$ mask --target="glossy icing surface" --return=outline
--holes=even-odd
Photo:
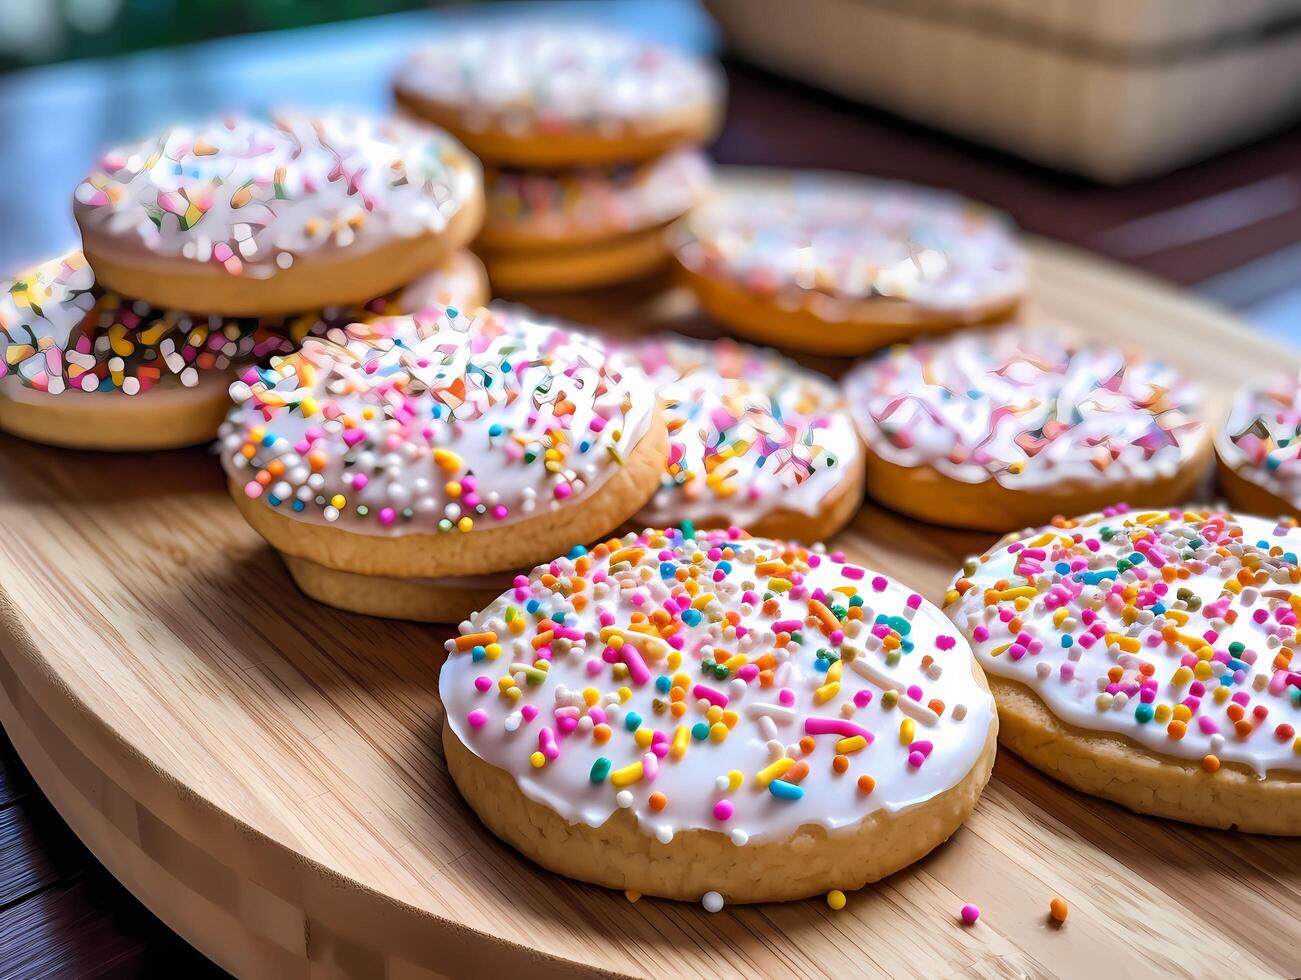
[[[611,356],[597,339],[536,322],[515,311],[462,311],[451,307],[426,310],[409,317],[382,317],[331,331],[327,340],[308,339],[299,353],[272,360],[270,368],[249,370],[230,389],[235,404],[218,437],[227,474],[251,496],[296,519],[334,524],[362,533],[465,532],[574,506],[616,472],[653,421],[654,392],[638,370]]]
[[[206,373],[223,372],[294,351],[306,336],[324,336],[332,329],[383,313],[419,309],[480,292],[479,272],[473,264],[452,262],[417,279],[397,295],[375,299],[364,307],[323,309],[293,316],[260,319],[169,311],[99,288],[82,253],[73,252],[35,267],[18,278],[0,284],[0,388],[13,398],[16,385],[42,393],[57,394],[67,391],[143,394],[162,386],[194,388]]]
[[[843,381],[863,441],[878,455],[901,466],[929,466],[955,480],[974,484],[992,478],[1010,489],[1031,489],[1070,483],[1090,484],[1171,477],[1206,438],[1198,387],[1165,364],[1095,342],[1079,341],[1053,330],[1008,326],[894,346],[855,367]]]
[[[479,131],[498,128],[514,135],[561,133],[575,129],[597,129],[617,138],[621,129],[649,127],[682,110],[711,103],[718,97],[718,82],[714,72],[690,56],[594,23],[526,21],[512,24],[498,22],[450,30],[417,51],[401,69],[395,82],[398,89],[458,111],[466,128]]]
[[[440,676],[440,692],[452,731],[479,758],[512,774],[523,793],[574,822],[599,827],[619,808],[630,809],[647,833],[666,843],[679,831],[701,829],[728,834],[735,844],[788,837],[801,826],[852,827],[874,810],[896,811],[932,798],[965,778],[983,749],[994,715],[992,699],[974,678],[968,646],[937,609],[903,586],[832,555],[720,531],[687,540],[675,530],[630,535],[542,566],[460,627]]]
[[[1221,460],[1241,476],[1297,507],[1301,507],[1301,378],[1294,375],[1275,377],[1262,382],[1246,385],[1237,392],[1225,424],[1216,434],[1216,444]]]
[[[485,230],[544,240],[629,233],[654,227],[678,218],[700,200],[710,184],[709,160],[699,151],[675,151],[644,164],[553,173],[513,169],[496,170],[487,174]]]
[[[1131,512],[1121,508],[1032,532],[969,563],[946,598],[946,610],[970,639],[978,660],[989,673],[1025,684],[1063,721],[1088,730],[1123,735],[1158,755],[1200,761],[1211,772],[1222,762],[1240,763],[1262,776],[1269,770],[1301,771],[1301,661],[1295,657],[1301,601],[1301,532],[1290,522],[1221,513]]]
[[[862,465],[861,445],[841,392],[830,381],[771,351],[726,340],[710,343],[671,339],[642,343],[633,349],[644,371],[658,387],[670,433],[670,459],[660,489],[636,519],[643,526],[676,525],[687,519],[701,526],[724,524],[745,527],[776,510],[789,510],[816,517],[825,499]]]
[[[443,231],[461,206],[475,193],[481,179],[477,162],[450,136],[424,125],[345,114],[315,117],[289,112],[266,122],[235,117],[191,127],[176,127],[144,140],[110,150],[75,190],[74,211],[85,239],[120,256],[164,259],[212,266],[233,275],[269,278],[304,257],[366,252],[400,240]]]
[[[888,299],[940,310],[972,308],[1018,298],[1025,289],[1026,263],[1009,221],[999,213],[953,195],[914,186],[833,173],[799,172],[780,177],[733,178],[722,181],[713,197],[692,212],[680,228],[674,245],[680,262],[695,273],[727,279],[756,294],[793,304],[806,304],[825,319],[852,318],[857,302]]]

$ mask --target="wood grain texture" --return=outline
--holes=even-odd
[[[1301,843],[1190,828],[1143,817],[1067,790],[1004,753],[970,824],[916,867],[856,894],[838,914],[819,901],[740,907],[711,916],[695,905],[623,897],[546,874],[489,837],[460,801],[442,765],[436,685],[443,631],[336,612],[302,598],[274,554],[239,520],[215,460],[200,451],[118,457],[60,451],[5,438],[0,443],[0,719],[39,785],[94,854],[160,917],[227,970],[270,976],[384,975],[396,978],[528,970],[528,977],[596,973],[687,976],[861,974],[1121,976],[1142,973],[1264,976],[1301,974]],[[1221,404],[1230,383],[1272,363],[1281,368],[1296,362],[1228,317],[1118,268],[1056,246],[1035,244],[1035,307],[1093,332],[1155,349],[1205,381]],[[924,527],[868,504],[836,544],[937,599],[963,557],[992,543],[992,536]],[[703,333],[683,297],[641,294],[552,303],[555,311],[616,324],[680,324]],[[1071,902],[1070,921],[1059,929],[1046,916],[1053,894]],[[968,901],[984,911],[974,929],[957,925],[956,912]]]

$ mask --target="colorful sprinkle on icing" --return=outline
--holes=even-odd
[[[1061,520],[969,562],[946,596],[946,610],[971,638],[977,658],[989,673],[1028,685],[1057,717],[1080,728],[1124,735],[1156,754],[1195,761],[1213,774],[1224,763],[1238,763],[1263,778],[1269,770],[1301,771],[1301,666],[1293,652],[1301,641],[1301,565],[1301,532],[1291,520],[1279,522],[1224,513],[1166,512],[1131,513],[1122,507],[1076,520]]]
[[[1009,488],[1030,489],[1075,481],[1092,484],[1170,477],[1204,445],[1209,432],[1201,417],[1199,388],[1166,365],[1101,343],[1078,341],[1058,331],[1011,326],[989,331],[975,331],[893,347],[860,364],[844,378],[851,409],[865,442],[875,453],[900,466],[930,466],[951,479],[974,484],[992,478]]]
[[[691,56],[594,24],[536,21],[512,24],[498,22],[448,31],[415,53],[400,70],[395,82],[397,91],[457,112],[465,128],[477,132],[500,127],[513,134],[554,134],[576,129],[595,128],[615,139],[625,127],[635,129],[660,125],[665,116],[715,102],[720,84],[714,72]]]
[[[675,529],[630,535],[597,545],[588,554],[551,561],[462,625],[440,676],[440,692],[451,728],[473,753],[512,774],[525,794],[573,821],[599,827],[619,808],[631,810],[646,833],[667,844],[680,830],[701,828],[727,833],[734,843],[782,837],[809,823],[832,829],[857,824],[874,809],[899,809],[941,793],[964,778],[984,750],[994,716],[992,701],[974,678],[967,650],[940,613],[897,582],[868,593],[846,575],[845,557],[717,530],[688,539]],[[499,652],[479,662],[467,653],[487,642]],[[542,740],[555,749],[539,766],[530,759]],[[908,721],[916,735],[907,745],[893,735]],[[468,719],[476,710],[489,713],[489,723],[477,727]],[[486,672],[494,683],[485,691],[473,681]]]
[[[480,244],[567,243],[632,233],[656,227],[680,217],[701,199],[710,185],[710,170],[707,158],[697,150],[675,151],[646,163],[601,169],[591,168],[551,173],[505,168],[486,173],[486,214]]]
[[[443,229],[478,187],[481,179],[477,162],[452,138],[438,130],[397,119],[374,120],[360,115],[310,116],[289,112],[267,122],[233,117],[195,127],[176,127],[139,142],[110,150],[75,190],[74,211],[86,243],[123,259],[137,257],[214,265],[229,274],[268,279],[304,255],[351,250],[361,252]]]
[[[1242,387],[1236,394],[1226,423],[1215,439],[1222,461],[1240,476],[1288,502],[1294,507],[1301,508],[1301,376],[1279,376]]]
[[[235,404],[218,437],[227,474],[251,496],[297,519],[333,523],[369,533],[468,532],[481,524],[494,526],[577,502],[615,472],[653,422],[654,395],[640,372],[611,357],[597,340],[509,312],[444,308],[354,324],[325,340],[309,339],[298,354],[273,359],[269,368],[248,370],[230,389]]]
[[[936,310],[961,309],[1014,302],[1025,290],[1026,265],[1008,218],[955,196],[923,188],[841,174],[795,172],[785,177],[731,178],[679,225],[673,243],[680,262],[693,272],[730,281],[757,295],[775,297],[779,302],[804,305],[825,320],[851,320],[864,300],[899,300]]]
[[[83,254],[74,252],[37,266],[17,279],[0,285],[0,378],[11,377],[27,389],[56,395],[65,391],[144,394],[158,386],[195,387],[208,374],[231,376],[231,371],[294,351],[307,336],[325,337],[345,325],[389,312],[431,305],[435,296],[463,295],[473,286],[459,263],[423,275],[395,297],[382,297],[362,307],[325,309],[294,316],[259,319],[168,311],[99,288]]]
[[[766,515],[782,509],[816,517],[822,511],[826,497],[857,475],[862,465],[861,445],[841,392],[827,380],[770,351],[724,340],[709,344],[674,338],[643,343],[632,349],[645,372],[658,387],[670,433],[670,456],[660,490],[635,519],[643,526],[664,526],[688,520],[700,527],[737,525],[753,529]]]

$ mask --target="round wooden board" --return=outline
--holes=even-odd
[[[572,976],[589,972],[662,975],[967,974],[1295,974],[1301,967],[1301,843],[1202,830],[1140,817],[1061,787],[1004,753],[970,824],[920,864],[858,894],[837,914],[820,901],[731,908],[710,916],[700,906],[626,897],[564,880],[521,860],[482,829],[458,798],[441,759],[436,681],[445,631],[336,612],[301,597],[273,553],[246,527],[226,497],[218,463],[202,451],[126,456],[76,454],[2,438],[0,442],[0,719],[43,790],[95,854],[158,915],[218,963],[236,973],[282,977],[343,974],[403,978],[446,974]],[[1059,246],[1035,243],[1034,308],[1103,335],[1158,351],[1205,383],[1221,405],[1229,384],[1267,368],[1295,367],[1298,360],[1223,315],[1161,285]],[[868,504],[836,545],[938,599],[961,558],[990,544],[993,536],[951,532],[912,523]],[[682,296],[551,300],[550,309],[594,322],[683,325],[700,333]],[[1071,902],[1070,922],[1057,929],[1046,916],[1054,894]],[[955,917],[966,901],[984,910],[978,926],[963,929]]]

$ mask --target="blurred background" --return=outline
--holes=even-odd
[[[389,76],[406,51],[458,17],[548,12],[605,19],[674,45],[723,55],[730,85],[728,122],[712,152],[720,163],[828,167],[952,188],[1009,211],[1025,229],[1110,256],[1233,308],[1274,337],[1301,344],[1301,9],[1301,0],[893,0],[637,0],[439,5],[400,0],[5,0],[0,3],[0,209],[0,270],[13,271],[75,242],[68,204],[71,189],[105,145],[174,122],[235,108],[258,110],[284,105],[390,107]]]

